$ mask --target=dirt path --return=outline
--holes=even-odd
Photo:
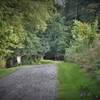
[[[27,66],[19,68],[17,71],[1,79],[0,80],[0,100],[55,100],[57,95],[56,96],[57,89],[56,72],[56,66],[52,64],[47,64],[49,65],[41,65]]]

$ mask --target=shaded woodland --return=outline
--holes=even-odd
[[[31,0],[2,0],[0,4],[0,65],[1,67],[6,66],[6,67],[17,66],[17,59],[16,59],[19,55],[21,58],[21,64],[32,64],[44,58],[45,59],[62,60],[74,62],[79,64],[87,69],[89,69],[93,66],[99,66],[100,60],[100,46],[99,42],[100,36],[99,37],[100,17],[100,1],[98,0],[57,0],[53,1],[49,0],[37,0],[39,1]]]

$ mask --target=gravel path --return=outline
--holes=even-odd
[[[56,66],[52,64],[47,64],[49,65],[39,65],[27,66],[19,68],[17,71],[1,79],[0,80],[0,100],[56,100],[57,85],[56,74]]]

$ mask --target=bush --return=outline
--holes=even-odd
[[[100,46],[99,41],[100,41],[98,38],[96,41],[95,39],[94,45],[93,45],[90,47],[86,47],[82,46],[84,47],[83,50],[80,50],[79,47],[75,46],[71,47],[73,48],[66,49],[66,52],[65,59],[69,61],[72,61],[79,64],[85,68],[91,68],[93,66],[98,66],[99,68],[100,64],[99,66],[100,62],[99,60],[100,58]],[[81,51],[76,50],[78,49]]]
[[[0,59],[0,68],[1,68],[5,67],[6,63],[7,62],[3,59]]]
[[[92,68],[97,60],[100,59],[100,36],[96,34],[97,30],[98,30],[98,26],[97,23],[98,25],[97,19],[94,23],[93,21],[93,24],[84,23],[80,21],[75,21],[72,27],[72,32],[74,40],[74,42],[71,47],[66,49],[65,58],[65,60],[77,63],[81,65],[83,67],[87,69],[90,68],[88,69]]]

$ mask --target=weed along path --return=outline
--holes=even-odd
[[[48,64],[44,65],[39,65],[27,66],[19,68],[17,71],[1,79],[0,80],[0,100],[56,100],[57,92],[57,88],[56,71],[56,65],[51,64]]]

